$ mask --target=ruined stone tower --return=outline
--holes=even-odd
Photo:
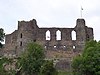
[[[93,36],[93,28],[87,27],[85,23],[85,20],[83,19],[77,19],[76,24],[77,25],[73,28],[54,28],[56,27],[48,28],[39,28],[35,19],[34,19],[30,21],[18,21],[18,29],[13,32],[13,33],[6,35],[5,41],[5,45],[3,51],[2,50],[2,55],[16,55],[18,56],[25,50],[27,43],[34,41],[32,42],[36,42],[38,43],[44,47],[45,53],[47,59],[57,59],[57,62],[56,67],[60,69],[68,70],[70,67],[70,63],[72,58],[83,50],[86,40],[87,40],[95,38]],[[72,33],[73,31],[76,35],[75,40],[72,39]],[[60,39],[57,39],[57,38],[57,32],[61,33],[60,34],[60,37],[59,35]],[[49,36],[46,36],[47,34],[48,31]]]

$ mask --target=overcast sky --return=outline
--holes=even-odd
[[[82,15],[86,22],[86,25],[89,27],[93,27],[94,29],[94,37],[96,40],[100,40],[100,31],[99,33],[100,29],[100,0],[0,0],[0,28],[2,28],[4,29],[6,34],[12,33],[13,31],[17,29],[18,25],[18,21],[22,21],[23,20],[28,21],[33,19],[33,18],[37,20],[37,23],[39,27],[69,27],[67,28],[75,27],[76,23],[76,19],[80,18],[81,16],[80,9],[81,11],[81,5],[83,9],[82,14],[84,15]]]

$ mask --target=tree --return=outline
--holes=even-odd
[[[0,48],[2,48],[2,46],[3,46],[1,42],[5,41],[4,40],[4,38],[5,34],[3,29],[1,27],[0,29]]]
[[[24,55],[23,53],[19,62],[21,67],[22,67],[23,73],[24,71],[26,75],[34,75],[32,74],[37,75],[39,73],[42,63],[43,65],[44,59],[44,52],[43,48],[39,45],[35,43],[29,43],[27,47],[27,49],[24,53]]]
[[[46,60],[42,66],[40,70],[40,74],[38,75],[58,75],[58,74],[55,68],[54,69],[53,61],[47,60]]]
[[[15,73],[15,70],[11,69],[10,65],[9,67],[6,67],[7,65],[12,63],[13,60],[11,59],[9,59],[5,57],[0,57],[0,75],[15,75],[14,71]],[[8,68],[9,68],[9,69],[8,70]]]
[[[75,58],[74,58],[72,63],[73,73],[75,75],[100,75],[100,41],[98,42],[93,40],[86,43],[83,53],[81,54],[83,55],[78,56]]]
[[[3,64],[8,60],[5,58],[0,57],[0,75],[3,75],[1,74],[6,75],[7,75],[7,74],[3,66]]]

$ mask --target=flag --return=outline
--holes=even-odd
[[[81,6],[81,10],[83,10],[83,8]]]

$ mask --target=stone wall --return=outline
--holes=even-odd
[[[27,44],[28,43],[34,41],[32,42],[36,42],[40,44],[44,47],[45,51],[46,58],[52,59],[53,58],[57,58],[61,60],[59,61],[62,63],[64,63],[60,61],[62,60],[63,62],[64,60],[62,59],[71,59],[76,55],[81,52],[84,48],[84,47],[86,40],[89,40],[94,38],[93,35],[93,28],[87,27],[85,24],[85,20],[83,19],[77,19],[76,22],[76,26],[73,28],[58,28],[54,27],[50,28],[39,28],[35,19],[28,21],[18,21],[18,29],[13,32],[13,33],[6,35],[5,40],[5,46],[3,52],[9,55],[10,54],[19,56],[25,49]],[[75,37],[76,39],[75,40],[71,39],[73,38],[72,32],[75,32],[76,37]],[[60,39],[57,39],[57,38],[57,32],[61,33],[60,34],[60,37],[59,35]],[[49,33],[47,33],[51,35],[47,36],[46,32],[50,32]],[[65,62],[67,62],[67,60],[65,60]],[[59,67],[58,64],[57,67]],[[49,39],[46,39],[47,38]]]

